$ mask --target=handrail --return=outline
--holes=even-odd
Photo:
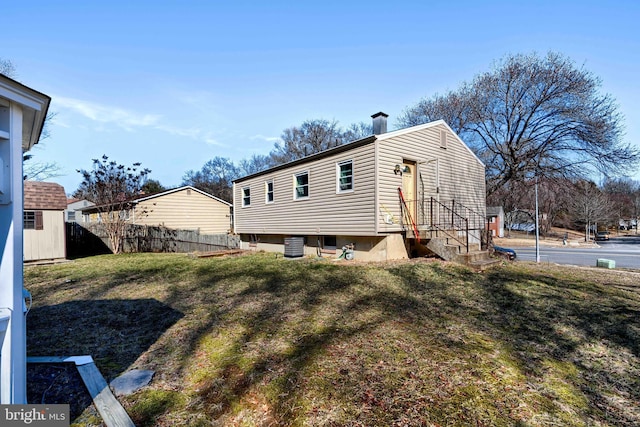
[[[469,237],[470,231],[468,218],[462,216],[455,212],[455,200],[452,200],[452,207],[450,208],[432,197],[430,199],[430,210],[431,220],[429,225],[433,228],[446,234],[464,246],[467,252],[469,252]],[[434,218],[434,204],[437,208],[441,208],[446,219],[451,218],[451,222],[441,223]],[[450,232],[450,230],[460,231],[458,230],[464,230],[465,238],[463,242],[455,233]],[[442,217],[441,215],[437,215],[438,219]]]
[[[456,241],[469,252],[470,242],[470,236],[482,244],[483,234],[486,228],[486,218],[474,210],[454,200],[443,203],[433,197],[429,197],[429,205],[425,204],[426,200],[422,198],[418,200],[405,200],[400,187],[398,187],[401,211],[405,214],[401,216],[408,221],[403,227],[411,229],[418,240],[420,230],[435,233],[436,237],[440,232]],[[409,203],[421,203],[422,208],[418,213],[418,217],[414,219],[408,207]],[[426,208],[430,212],[425,212]]]

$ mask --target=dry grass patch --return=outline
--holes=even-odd
[[[513,263],[481,274],[448,263],[413,262],[372,265],[277,259],[270,253],[231,258],[191,258],[180,255],[137,254],[88,258],[64,265],[28,268],[25,275],[36,304],[29,316],[29,355],[91,354],[108,381],[130,367],[157,370],[151,386],[123,400],[137,425],[362,426],[483,425],[487,426],[538,425],[640,425],[640,298],[633,273]]]

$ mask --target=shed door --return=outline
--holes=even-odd
[[[416,162],[408,160],[403,160],[402,190],[412,221],[417,225],[418,223],[416,214],[417,210],[416,171]]]

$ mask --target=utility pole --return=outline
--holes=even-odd
[[[535,244],[536,262],[540,264],[539,236],[539,218],[538,195],[538,179],[536,175],[535,188]]]

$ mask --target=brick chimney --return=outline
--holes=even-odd
[[[373,120],[373,134],[376,135],[383,134],[387,132],[387,121],[388,115],[382,112],[379,112],[371,116]]]

